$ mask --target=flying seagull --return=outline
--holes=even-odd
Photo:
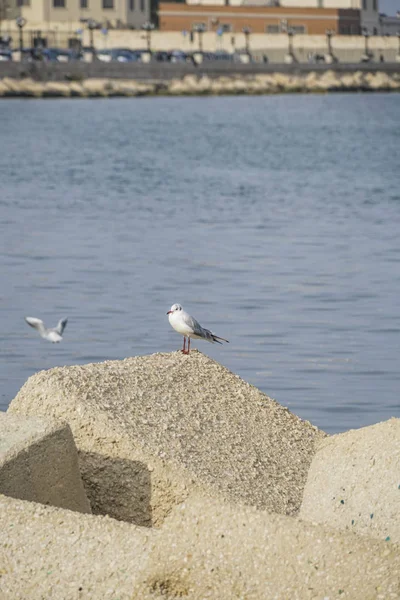
[[[184,339],[182,352],[185,354],[189,354],[190,350],[190,342],[191,338],[199,339],[203,339],[212,343],[222,343],[222,341],[229,343],[226,339],[217,336],[209,330],[202,327],[194,317],[185,312],[180,304],[173,304],[167,313],[170,325],[179,333],[184,336]],[[186,338],[188,338],[188,346],[186,351]]]
[[[63,332],[67,324],[68,319],[66,318],[60,320],[55,328],[45,328],[43,321],[37,318],[31,317],[25,317],[25,321],[33,328],[37,329],[41,337],[51,342],[56,343],[61,341]]]

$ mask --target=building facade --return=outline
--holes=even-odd
[[[283,9],[289,8],[298,10],[306,8],[323,10],[328,9],[356,10],[360,11],[360,19],[362,31],[366,31],[371,35],[379,33],[379,0],[187,0],[187,5],[196,6],[216,5],[217,6],[232,6],[265,7],[279,7]]]
[[[0,15],[3,4],[3,20],[15,18],[17,15],[25,18],[29,24],[41,23],[39,24],[73,23],[86,22],[89,18],[94,20],[102,27],[129,27],[140,28],[150,17],[150,0],[0,0]]]
[[[385,36],[400,35],[400,12],[398,12],[396,16],[388,16],[384,14],[380,15],[380,34]]]
[[[349,35],[357,35],[361,33],[360,11],[356,9],[300,7],[253,5],[199,4],[185,4],[174,2],[161,2],[159,6],[159,24],[160,30],[171,31],[190,31],[198,25],[203,25],[206,31],[225,32],[241,32],[244,27],[249,27],[252,33],[258,33],[277,34],[286,32],[290,29],[296,34],[324,35],[328,29],[338,34]]]

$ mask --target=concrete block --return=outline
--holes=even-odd
[[[383,423],[333,436],[322,441],[311,463],[299,518],[329,525],[335,528],[348,530],[380,539],[400,542],[400,419],[391,419]]]
[[[147,558],[147,539],[151,532],[133,525],[119,522],[106,517],[97,517],[34,503],[17,500],[0,495],[0,596],[2,600],[130,600],[136,575]]]
[[[2,600],[158,600],[182,598],[189,600],[209,599],[214,600],[244,599],[249,600],[306,600],[343,598],[349,600],[387,600],[399,597],[400,552],[397,544],[381,542],[299,521],[294,518],[258,511],[252,507],[233,505],[193,494],[185,503],[175,507],[160,530],[142,528],[105,517],[87,515],[0,496],[0,583]]]
[[[144,525],[160,525],[174,505],[185,499],[192,490],[200,490],[206,495],[221,495],[230,501],[243,503],[279,513],[294,515],[299,510],[308,469],[314,452],[315,442],[326,435],[311,424],[302,420],[216,362],[196,350],[187,357],[181,353],[159,354],[97,364],[57,368],[36,374],[27,381],[9,407],[9,413],[25,415],[51,415],[70,424],[80,455],[81,472],[94,512]]]
[[[343,598],[351,600],[399,598],[400,549],[398,545],[368,539],[301,522],[294,518],[258,511],[251,507],[234,506],[209,498],[191,496],[185,503],[175,508],[165,522],[158,537],[149,540],[149,558],[145,568],[135,583],[131,600],[162,600],[168,598],[227,600],[235,599],[258,600],[315,600]]]
[[[66,424],[36,417],[21,417],[0,412],[0,493],[16,498],[48,504],[82,512],[90,512],[90,505],[85,492],[79,470],[78,457],[70,427]]]

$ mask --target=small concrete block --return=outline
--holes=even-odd
[[[301,519],[322,523],[337,528],[348,530],[380,539],[400,543],[400,419],[393,419],[384,422],[330,437],[321,442],[310,468],[299,515]]]
[[[37,417],[21,417],[0,412],[0,493],[16,498],[48,504],[86,513],[91,511],[80,474],[77,452],[70,428],[67,424]]]

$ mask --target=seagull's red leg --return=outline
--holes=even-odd
[[[188,349],[187,354],[191,353],[190,352],[190,337],[188,337]]]
[[[186,338],[184,335],[184,339],[182,353],[186,354],[187,353],[186,350]]]

